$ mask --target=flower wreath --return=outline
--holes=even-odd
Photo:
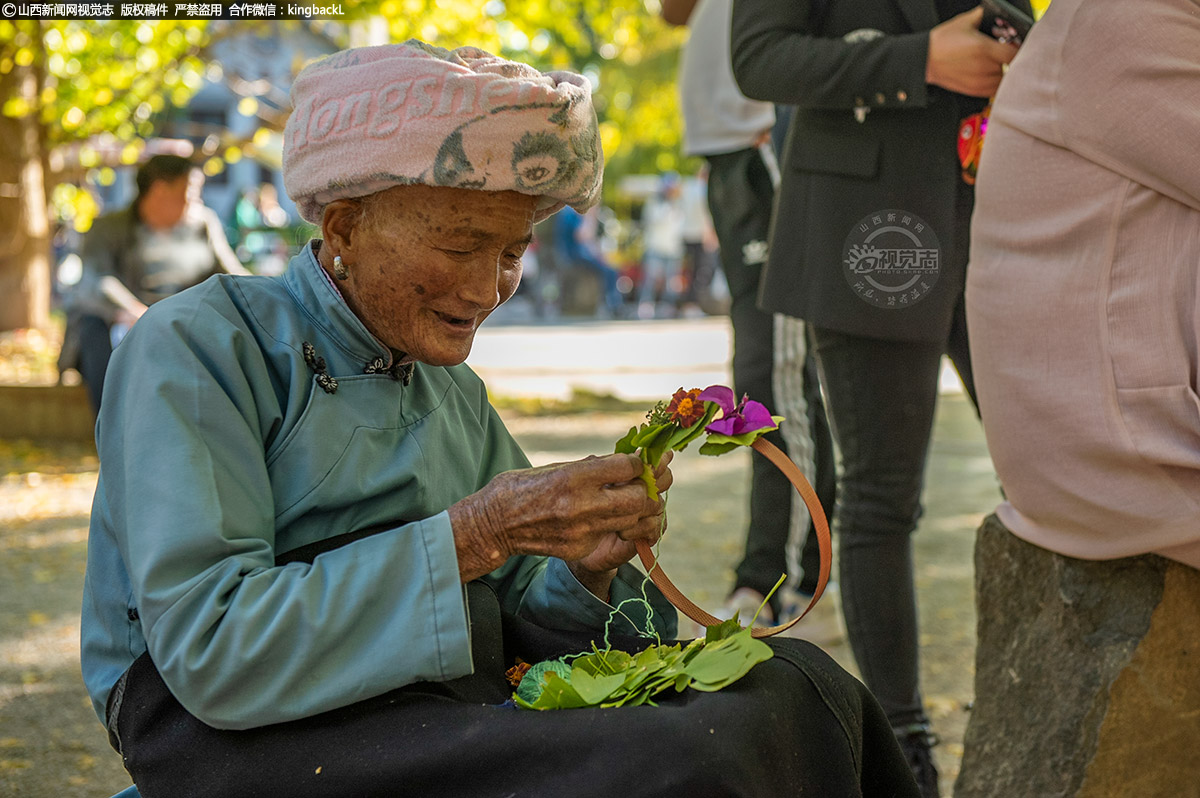
[[[512,701],[521,708],[537,710],[655,704],[653,697],[672,687],[677,693],[689,688],[709,692],[719,690],[743,677],[754,665],[771,657],[773,651],[758,638],[776,634],[790,627],[812,608],[822,593],[828,578],[831,557],[828,525],[812,487],[790,459],[761,436],[777,428],[784,418],[771,415],[765,406],[744,396],[738,401],[733,391],[725,386],[677,390],[669,402],[659,402],[647,415],[647,421],[630,429],[616,444],[616,453],[636,453],[643,462],[642,480],[651,499],[660,497],[653,470],[667,451],[681,451],[703,435],[700,454],[719,455],[749,445],[768,457],[792,481],[811,511],[818,534],[822,559],[817,588],[806,610],[787,624],[770,628],[742,627],[737,616],[724,622],[710,615],[688,600],[667,578],[649,544],[642,539],[636,544],[649,578],[677,609],[706,628],[705,636],[686,644],[664,645],[651,625],[646,635],[659,641],[636,655],[610,648],[605,631],[605,646],[532,665],[519,661],[507,674],[516,691]],[[626,600],[649,605],[643,582],[643,596]],[[772,592],[784,583],[782,575]],[[612,614],[622,614],[619,604]]]

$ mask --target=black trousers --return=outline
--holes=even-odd
[[[775,315],[757,308],[760,279],[766,259],[775,190],[762,154],[756,147],[729,153],[709,156],[708,202],[720,248],[720,260],[731,294],[730,314],[734,340],[733,371],[734,389],[738,396],[745,394],[777,412],[783,398],[776,393]],[[787,479],[757,451],[752,456],[750,519],[744,556],[736,570],[736,584],[767,593],[788,567],[786,552],[790,533],[793,502],[800,501]],[[826,515],[832,517],[835,497],[836,477],[833,450],[811,347],[805,347],[803,374],[788,383],[801,383],[807,411],[815,488]],[[820,557],[811,523],[802,548],[800,590],[811,594],[815,589]],[[794,458],[808,454],[789,450],[780,432],[769,433],[766,438]],[[772,610],[779,611],[777,596],[772,596]]]
[[[589,649],[589,636],[543,629],[502,612],[490,588],[474,582],[469,589],[475,674],[448,683],[420,683],[307,719],[241,731],[213,729],[187,713],[171,695],[148,656],[138,659],[123,679],[121,698],[116,706],[115,738],[128,769],[144,798],[274,796],[513,796],[810,796],[918,796],[916,787],[885,716],[867,690],[813,645],[789,638],[772,643],[776,655],[734,685],[717,693],[673,692],[657,706],[536,712],[513,708],[504,671],[518,654],[533,660]],[[638,650],[650,641],[629,638],[613,642],[616,647]]]
[[[110,325],[102,318],[92,315],[71,316],[68,322],[68,326],[75,326],[76,330],[68,330],[66,334],[78,336],[78,350],[77,363],[73,364],[78,370],[88,393],[90,403],[94,412],[98,414],[100,406],[104,381],[108,365],[112,352]]]
[[[919,685],[918,634],[911,537],[922,512],[921,494],[937,399],[942,354],[948,352],[973,400],[974,395],[963,303],[960,299],[947,343],[879,340],[820,328],[813,329],[821,378],[829,399],[829,416],[842,461],[834,523],[838,541],[839,582],[848,639],[864,679],[896,727],[926,722]]]

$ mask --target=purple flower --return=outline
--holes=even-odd
[[[706,431],[730,436],[735,436],[764,429],[772,429],[777,426],[766,407],[758,402],[750,400],[744,395],[740,403],[735,403],[735,395],[729,387],[719,386],[711,386],[699,394],[698,399],[715,403],[722,409],[722,417],[706,426]]]

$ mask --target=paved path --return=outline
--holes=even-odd
[[[648,321],[582,321],[548,324],[520,323],[525,317],[514,313],[488,322],[479,332],[468,362],[497,396],[569,399],[573,388],[633,401],[653,401],[670,396],[678,387],[706,387],[712,384],[731,384],[729,365],[732,353],[732,337],[727,317]],[[960,386],[951,368],[943,369],[942,390],[947,393],[959,392]]]

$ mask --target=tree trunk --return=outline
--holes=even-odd
[[[0,116],[0,331],[22,328],[43,328],[49,325],[50,288],[50,243],[47,195],[44,174],[44,137],[37,109],[17,119]],[[34,63],[28,66],[15,66],[6,74],[0,75],[0,98],[24,97],[33,109],[38,108],[40,70],[43,53],[40,28],[35,24],[21,27],[33,39],[29,44],[36,54]]]

